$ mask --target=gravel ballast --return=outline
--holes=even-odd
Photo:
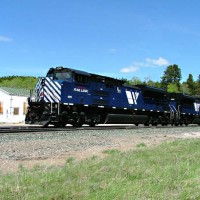
[[[64,164],[69,157],[74,157],[78,159],[84,159],[96,155],[103,156],[102,151],[106,149],[113,149],[126,150],[138,148],[138,144],[144,143],[147,147],[159,144],[164,141],[171,141],[177,139],[196,138],[200,138],[200,126],[188,126],[190,127],[162,128],[149,128],[133,129],[130,127],[126,129],[104,130],[89,130],[67,131],[36,133],[30,133],[0,134],[0,171],[6,172],[15,171],[17,170],[20,163],[26,167],[31,167],[36,164],[55,164],[60,165]]]

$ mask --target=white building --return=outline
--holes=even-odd
[[[29,90],[25,89],[14,88],[4,87],[0,87],[0,123],[22,123],[25,121],[25,117],[27,105],[27,98],[30,94]]]

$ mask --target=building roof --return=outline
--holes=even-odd
[[[9,87],[0,87],[0,91],[4,92],[10,95],[17,96],[22,96],[26,97],[30,96],[30,90],[22,88],[15,88],[11,87],[13,88]]]

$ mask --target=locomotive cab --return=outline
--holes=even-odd
[[[141,85],[136,85],[142,90],[143,102],[143,109],[148,116],[149,116],[149,121],[145,124],[148,125],[151,123],[153,125],[161,124],[163,125],[167,125],[170,121],[168,114],[170,110],[168,103],[169,98],[168,97],[168,93],[164,90],[159,88],[151,87],[153,86]]]
[[[191,123],[199,124],[200,123],[199,114],[199,105],[198,100],[194,97],[185,94],[177,93],[170,93],[170,107],[175,116],[175,124],[181,124],[179,125],[185,124],[187,125]]]
[[[200,126],[200,98],[195,98],[194,107],[195,112],[195,116],[193,122],[195,124],[199,124]]]

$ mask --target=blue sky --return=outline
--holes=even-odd
[[[147,79],[151,79],[158,82],[169,64],[177,64],[181,69],[184,82],[187,78],[189,73],[193,74],[195,81],[200,73],[200,25],[199,21],[200,17],[200,0],[87,0],[0,0],[0,67],[1,71],[0,76],[16,75],[37,76],[44,76],[50,67],[61,66],[68,67],[117,78],[128,78],[137,77],[142,80]]]

